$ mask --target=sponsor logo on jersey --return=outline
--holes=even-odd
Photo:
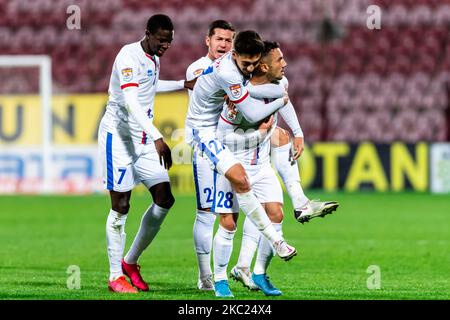
[[[148,77],[151,77],[153,74],[153,70],[152,69],[148,69],[147,74]]]
[[[133,72],[132,68],[125,68],[121,70],[122,75],[123,79],[123,81],[127,81],[126,82],[130,81],[133,77]]]
[[[242,93],[242,88],[240,84],[236,84],[229,87],[229,88],[233,97],[236,98],[240,97]]]
[[[194,74],[195,77],[199,76],[203,73],[204,69],[199,69],[195,70],[193,74]]]

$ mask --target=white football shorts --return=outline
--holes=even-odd
[[[259,165],[253,165],[244,166],[250,181],[251,188],[260,203],[264,203],[277,202],[283,204],[283,191],[277,176],[270,163],[266,163]],[[211,210],[218,213],[235,213],[239,212],[239,205],[234,192],[229,181],[223,175],[218,175],[215,182],[215,191]]]
[[[115,130],[108,130],[100,123],[98,139],[99,153],[102,165],[103,182],[105,189],[120,192],[126,192],[131,190],[141,182],[148,188],[160,183],[166,182],[170,182],[168,172],[160,162],[154,143],[144,144],[133,143],[132,138],[125,137]]]
[[[216,139],[214,131],[201,131],[187,127],[185,134],[187,143],[193,147],[193,171],[196,194],[197,204],[197,209],[211,209],[213,202],[214,194],[220,192],[215,184],[220,175],[226,180],[219,172],[225,173],[231,167],[239,162],[225,145]]]

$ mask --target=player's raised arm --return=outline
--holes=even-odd
[[[164,92],[169,92],[176,91],[184,89],[188,89],[192,90],[196,82],[196,79],[193,79],[189,80],[159,80],[157,84],[157,93]]]

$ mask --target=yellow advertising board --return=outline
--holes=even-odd
[[[53,143],[62,145],[79,144],[84,145],[97,143],[97,132],[99,123],[104,112],[108,97],[106,94],[81,94],[77,95],[55,95],[52,100],[53,126]],[[42,117],[39,95],[23,95],[21,96],[0,96],[0,145],[41,145]],[[187,92],[171,94],[157,94],[155,102],[155,112],[156,116],[154,122],[166,137],[170,137],[174,128],[183,128],[187,109],[188,99]]]

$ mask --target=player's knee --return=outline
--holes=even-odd
[[[245,169],[241,166],[243,165],[237,165],[229,169],[225,175],[232,185],[234,190],[238,193],[244,193],[250,191],[251,187],[250,188],[250,183],[246,174]]]
[[[282,211],[279,212],[273,216],[270,220],[272,221],[270,222],[277,223],[281,223],[283,220],[284,216]]]
[[[175,203],[175,199],[171,192],[170,194],[164,194],[159,196],[155,199],[154,200],[155,204],[156,204],[161,207],[166,209],[170,209],[174,204]]]
[[[165,182],[166,183],[163,183],[157,184],[149,188],[149,190],[152,196],[154,203],[159,206],[166,209],[169,209],[174,205],[175,201],[174,197],[171,191],[170,184]]]
[[[282,208],[282,204],[277,204],[270,204],[266,209],[267,214],[269,218],[272,223],[281,223],[283,220],[284,216]]]
[[[130,205],[128,199],[121,199],[112,204],[112,209],[117,212],[121,214],[127,214],[129,211]]]
[[[239,193],[244,193],[250,191],[251,187],[250,188],[250,183],[246,175],[238,177],[232,181],[232,183],[234,190]]]
[[[232,232],[236,230],[237,226],[236,221],[235,221],[230,217],[227,219],[220,219],[220,225],[225,229],[228,231]]]

